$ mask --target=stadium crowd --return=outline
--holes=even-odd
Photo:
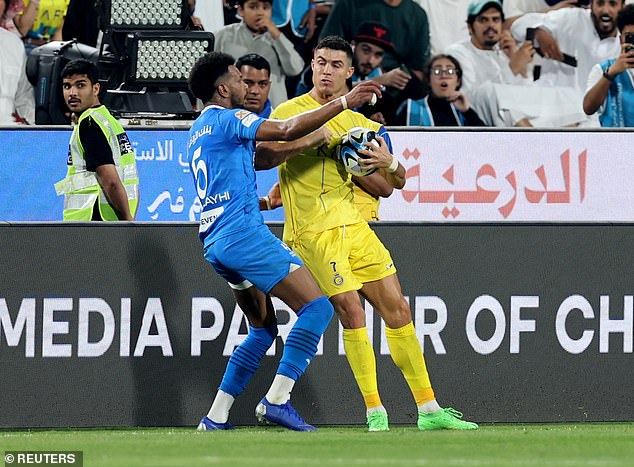
[[[625,6],[633,0],[227,0],[203,3],[187,0],[191,28],[208,30],[215,34],[215,49],[239,57],[253,52],[268,60],[270,71],[270,102],[273,108],[291,98],[307,91],[311,81],[310,57],[318,39],[330,35],[339,35],[354,44],[356,73],[350,86],[367,79],[376,80],[386,90],[376,106],[359,109],[363,114],[387,125],[458,126],[496,126],[569,127],[630,126],[628,96],[633,88],[634,35],[622,32],[634,21],[634,6]],[[34,48],[51,41],[76,39],[80,43],[98,48],[102,37],[98,24],[98,11],[93,3],[76,0],[0,0],[0,37],[4,46],[0,49],[0,124],[34,124],[34,92],[25,72],[27,57]],[[442,106],[445,117],[431,118],[438,105]]]

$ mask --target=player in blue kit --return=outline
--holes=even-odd
[[[284,161],[288,156],[263,154],[255,161],[255,141],[288,141],[303,137],[300,144],[306,144],[306,139],[317,147],[331,136],[318,129],[327,121],[347,108],[354,108],[371,101],[373,94],[380,96],[380,88],[372,82],[363,83],[344,96],[317,109],[285,120],[266,120],[242,108],[247,89],[231,56],[213,51],[199,59],[191,71],[188,84],[193,94],[206,105],[190,131],[188,153],[197,193],[202,205],[200,219],[199,236],[203,244],[205,258],[230,285],[238,303],[249,321],[249,335],[235,350],[230,359],[218,391],[209,412],[198,425],[199,430],[224,430],[234,428],[228,421],[230,409],[236,397],[242,392],[257,369],[262,358],[277,336],[277,324],[270,294],[280,297],[297,315],[297,320],[288,336],[276,375],[268,391],[256,408],[256,416],[261,421],[278,424],[297,431],[314,431],[314,427],[306,423],[290,404],[290,394],[294,385],[315,355],[318,343],[333,314],[333,307],[320,290],[310,273],[292,250],[270,232],[261,215],[256,188],[255,165],[259,168],[273,167]]]

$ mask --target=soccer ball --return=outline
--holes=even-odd
[[[368,157],[358,152],[359,149],[367,149],[364,143],[371,142],[378,146],[376,139],[376,135],[375,131],[366,128],[358,127],[350,129],[343,139],[342,143],[337,148],[337,156],[347,172],[356,176],[365,176],[375,172],[376,169],[365,170],[359,163],[359,159]]]

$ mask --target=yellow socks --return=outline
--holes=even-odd
[[[386,327],[386,335],[392,358],[395,363],[401,370],[409,386],[417,405],[420,405],[435,399],[434,394],[426,367],[421,347],[416,335],[415,329],[412,322],[398,329],[393,329]]]
[[[356,329],[344,329],[343,337],[345,350],[348,361],[363,397],[367,408],[371,408],[381,406],[381,402],[378,390],[376,371],[376,361],[373,349],[368,336],[367,329],[365,327]]]

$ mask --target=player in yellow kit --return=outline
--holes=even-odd
[[[365,127],[386,135],[382,126],[351,110],[346,110],[328,122],[325,127],[333,134],[330,144],[317,147],[308,145],[300,150],[283,143],[260,143],[257,152],[263,155],[270,151],[278,152],[287,158],[293,150],[298,153],[279,167],[281,193],[286,217],[283,239],[302,258],[323,291],[330,299],[343,326],[346,355],[366,404],[369,431],[389,431],[387,412],[381,402],[377,386],[376,361],[366,328],[365,313],[361,305],[359,294],[369,301],[386,323],[386,335],[393,360],[403,373],[418,407],[418,429],[474,429],[479,427],[474,423],[461,420],[462,415],[453,409],[441,408],[437,402],[430,382],[421,348],[416,335],[409,306],[402,294],[398,277],[389,252],[374,233],[355,206],[351,177],[335,158],[335,147],[352,127]],[[346,81],[352,74],[352,51],[347,41],[335,36],[321,39],[315,50],[312,62],[314,87],[310,92],[282,104],[273,111],[272,118],[284,119],[339,98],[345,108]],[[405,181],[405,169],[391,153],[384,137],[378,136],[379,147],[371,146],[365,151],[367,167],[379,169],[371,177],[382,176],[395,188],[403,188]]]

